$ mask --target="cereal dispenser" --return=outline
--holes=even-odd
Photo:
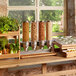
[[[35,21],[34,20],[31,24],[31,45],[34,50],[36,50],[37,44],[37,22]]]
[[[52,22],[51,21],[47,21],[46,24],[46,37],[47,45],[50,50],[51,46],[52,40],[51,42],[52,38]]]
[[[27,21],[23,22],[23,42],[26,44],[23,44],[24,49],[27,51],[29,46],[29,23],[30,22]]]
[[[45,22],[44,21],[40,21],[39,24],[39,41],[40,43],[39,44],[41,49],[43,49],[45,42]]]

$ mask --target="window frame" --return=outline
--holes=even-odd
[[[64,25],[64,32],[52,32],[52,36],[57,36],[61,35],[62,36],[66,36],[67,34],[67,17],[66,19],[67,13],[66,15],[67,9],[67,4],[66,0],[64,0],[64,7],[62,6],[39,6],[39,1],[41,0],[35,0],[35,6],[9,6],[9,0],[7,0],[7,12],[8,10],[7,15],[9,14],[9,11],[20,10],[34,10],[35,12],[35,19],[36,21],[40,21],[40,12],[39,14],[40,10],[63,10],[64,12],[64,23],[63,21]]]

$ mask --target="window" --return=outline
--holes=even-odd
[[[65,32],[64,27],[64,0],[8,0],[8,15],[12,17],[17,18],[21,25],[22,21],[23,21],[27,20],[31,22],[31,21],[35,20],[38,21],[42,20],[46,21],[51,20],[53,23],[53,27],[52,25],[53,29],[52,32],[53,30],[53,36],[59,36],[64,35]]]

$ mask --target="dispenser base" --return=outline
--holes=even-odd
[[[21,58],[26,58],[35,57],[48,56],[53,56],[57,54],[53,52],[50,52],[50,50],[40,50],[34,51],[30,50],[32,51],[26,51],[28,52],[24,51],[19,54],[21,54]]]

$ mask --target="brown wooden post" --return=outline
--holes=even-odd
[[[65,36],[69,35],[68,34],[68,30],[67,32],[68,26],[68,0],[64,0],[64,28]]]
[[[75,36],[75,29],[76,31],[75,26],[75,0],[65,0],[68,1],[68,30],[67,28],[68,32],[68,35]]]
[[[20,59],[20,35],[18,36],[19,40],[19,61]]]
[[[17,43],[17,36],[14,36],[15,40],[15,43]]]
[[[42,64],[42,74],[43,74],[47,73],[47,64]]]
[[[54,43],[52,43],[52,45],[51,52],[55,52],[54,45]]]

